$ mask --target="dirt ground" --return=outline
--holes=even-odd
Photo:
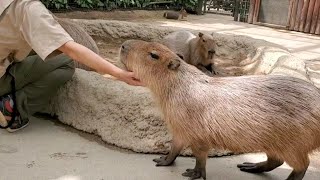
[[[94,39],[96,42],[100,51],[100,55],[105,58],[108,58],[112,63],[117,64],[116,62],[118,61],[119,55],[119,48],[121,44],[120,42],[108,41],[107,41],[100,39]]]

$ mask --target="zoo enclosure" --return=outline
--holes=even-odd
[[[290,30],[320,35],[320,0],[241,0],[41,0],[50,10],[55,11],[86,10],[101,10],[106,11],[115,9],[126,10],[140,9],[149,10],[162,10],[164,9],[179,10],[183,7],[187,10],[188,13],[196,14],[215,13],[233,16],[235,21],[247,22],[251,24],[262,25],[284,28]]]

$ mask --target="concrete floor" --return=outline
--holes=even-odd
[[[1,180],[71,180],[180,180],[187,179],[180,175],[185,169],[193,167],[195,162],[193,158],[183,157],[178,158],[175,165],[171,167],[156,167],[152,160],[160,155],[144,155],[122,150],[106,145],[95,136],[80,132],[71,128],[43,118],[34,118],[29,126],[25,129],[16,133],[11,134],[3,130],[0,131],[0,158]],[[246,161],[256,162],[265,159],[264,154],[248,154],[244,155],[216,158],[211,158],[208,160],[207,171],[208,180],[277,180],[284,180],[291,170],[288,166],[284,165],[272,172],[259,175],[255,175],[242,172],[236,168],[236,164]],[[311,164],[305,177],[305,180],[320,180],[320,154],[312,156]]]
[[[42,118],[38,119],[34,118],[31,122],[30,126],[23,130],[14,134],[10,134],[3,130],[0,131],[0,180],[41,180],[48,179],[71,180],[130,180],[134,179],[145,180],[171,180],[188,179],[181,176],[185,169],[193,167],[195,162],[193,158],[189,158],[179,157],[173,167],[156,167],[152,160],[160,155],[145,155],[125,151],[106,145],[97,137],[77,131],[72,128],[64,126]],[[280,44],[288,48],[296,55],[304,59],[311,59],[320,57],[320,37],[300,33],[274,29],[242,23],[232,21],[232,17],[224,16],[219,16],[210,14],[203,16],[190,16],[189,22],[167,21],[161,21],[162,26],[176,26],[193,29],[202,30],[207,30],[229,34],[240,34],[263,39]],[[248,154],[244,155],[209,159],[207,167],[207,179],[222,180],[283,180],[288,176],[291,170],[288,166],[284,165],[271,172],[260,175],[255,175],[242,172],[236,168],[236,164],[246,161],[258,162],[265,159],[264,154]],[[305,177],[305,180],[320,180],[320,153],[311,156],[311,164]]]
[[[233,21],[233,17],[229,16],[213,14],[207,14],[202,16],[198,16],[192,15],[188,16],[188,21],[162,20],[154,21],[151,23],[161,24],[161,26],[172,27],[178,27],[196,30],[211,31],[219,33],[229,34],[246,35],[255,38],[259,39],[263,39],[274,43],[279,44],[287,48],[295,55],[303,59],[320,59],[320,36],[291,31],[276,29],[262,26],[258,26],[246,23],[238,22]]]

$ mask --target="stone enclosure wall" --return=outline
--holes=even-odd
[[[61,88],[57,96],[53,99],[51,104],[46,111],[57,115],[60,121],[77,129],[100,136],[106,142],[124,148],[143,153],[164,153],[169,150],[171,137],[163,121],[160,113],[155,106],[154,102],[148,89],[141,87],[133,87],[121,82],[105,78],[95,73],[77,69],[73,79]],[[246,75],[253,74],[279,74],[288,75],[300,78],[315,84],[318,88],[319,65],[314,65],[315,62],[305,62],[291,55],[288,50],[278,45],[244,36],[228,35],[224,35],[210,32],[213,36],[217,43],[216,56],[216,66],[219,73],[224,76]],[[151,26],[146,24],[101,20],[75,20],[94,37],[112,41],[123,41],[126,39],[140,39],[150,41],[158,41],[165,35],[178,29]],[[230,154],[230,151],[218,150],[213,150],[210,155],[213,156],[218,156]],[[191,155],[190,150],[187,149],[181,154],[186,155]]]

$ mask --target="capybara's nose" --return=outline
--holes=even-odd
[[[209,50],[209,53],[214,54],[215,54],[215,50]]]

